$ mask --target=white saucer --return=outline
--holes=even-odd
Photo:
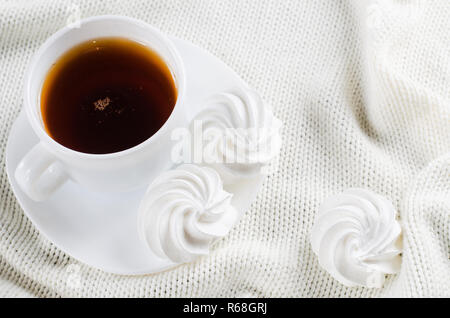
[[[82,262],[99,269],[116,274],[135,275],[155,273],[178,265],[159,258],[151,253],[138,237],[136,220],[138,207],[145,189],[124,194],[93,193],[74,183],[69,181],[48,200],[44,202],[33,202],[19,188],[14,178],[14,171],[21,158],[39,141],[29,125],[25,115],[22,111],[11,129],[6,150],[6,168],[9,180],[14,193],[25,213],[40,232],[63,251]],[[191,120],[199,110],[203,100],[210,94],[239,86],[247,86],[236,73],[218,59],[197,46],[176,38],[171,38],[179,51],[185,65],[187,82],[186,101],[192,111],[188,115]],[[261,186],[263,177],[261,176],[224,189],[234,194],[232,203],[241,214],[247,210]]]

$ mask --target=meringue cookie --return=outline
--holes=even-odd
[[[260,96],[253,90],[245,90],[237,89],[230,92],[216,94],[206,101],[205,109],[198,114],[193,122],[201,121],[203,129],[203,138],[207,141],[203,149],[203,163],[213,167],[221,176],[226,185],[237,181],[241,178],[246,178],[254,176],[262,172],[261,168],[267,165],[273,157],[277,155],[281,146],[281,140],[279,132],[281,123],[264,103]]]
[[[393,274],[399,272],[401,263],[401,228],[399,222],[395,219],[396,211],[392,204],[385,198],[368,190],[362,189],[349,189],[338,195],[328,198],[321,207],[311,233],[311,242],[313,251],[318,255],[320,265],[341,283],[347,286],[364,286],[374,288],[381,288],[385,279],[385,274]]]
[[[191,165],[183,165],[175,169],[168,171],[159,176],[150,186],[139,208],[138,226],[141,239],[146,242],[152,251],[161,258],[169,259],[176,263],[183,263],[192,261],[199,256],[209,254],[210,245],[215,239],[225,236],[236,222],[238,218],[238,213],[231,204],[232,194],[223,190],[222,182],[218,174],[210,168]]]

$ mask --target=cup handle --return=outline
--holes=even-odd
[[[49,153],[41,143],[38,143],[28,152],[18,165],[15,171],[15,178],[21,189],[34,201],[44,201],[60,187],[69,178],[62,164],[56,157]]]

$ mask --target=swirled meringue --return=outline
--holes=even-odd
[[[385,279],[385,274],[391,274],[399,272],[401,263],[401,228],[399,222],[395,219],[396,211],[392,204],[385,198],[368,190],[362,189],[349,189],[340,194],[326,199],[320,209],[311,233],[311,242],[313,251],[319,256],[319,264],[341,283],[347,286],[364,286],[374,288],[381,288]]]
[[[236,222],[238,218],[238,213],[231,204],[232,194],[223,190],[221,180],[218,174],[210,168],[191,165],[182,165],[175,169],[162,173],[150,186],[139,208],[138,226],[141,239],[146,242],[152,251],[161,258],[165,258],[177,263],[183,263],[192,261],[199,256],[209,254],[210,245],[215,239],[225,236]]]
[[[226,184],[232,183],[240,179],[254,176],[262,172],[261,168],[267,165],[273,157],[277,155],[281,146],[281,140],[279,132],[281,123],[264,103],[261,97],[253,90],[236,89],[236,90],[224,93],[219,93],[214,95],[206,101],[204,110],[197,115],[194,122],[201,122],[203,130],[203,138],[207,141],[203,149],[203,157],[204,163],[214,168],[219,173]]]

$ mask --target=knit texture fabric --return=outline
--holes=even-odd
[[[450,3],[446,0],[376,1],[286,0],[282,1],[240,0],[214,1],[205,0],[135,1],[51,1],[0,0],[0,150],[1,154],[0,191],[0,296],[75,297],[234,297],[311,297],[450,296],[450,55]],[[32,55],[51,34],[77,19],[100,14],[119,14],[141,19],[169,34],[190,41],[217,56],[233,69],[271,104],[275,113],[283,122],[283,145],[279,159],[252,206],[228,236],[216,243],[210,256],[159,274],[132,277],[109,274],[80,263],[57,248],[37,231],[21,210],[11,190],[5,171],[5,150],[8,134],[21,108],[23,75]],[[349,187],[367,188],[387,197],[397,208],[403,229],[404,251],[401,273],[388,277],[383,289],[346,288],[321,269],[310,245],[309,236],[318,208],[324,199]]]

